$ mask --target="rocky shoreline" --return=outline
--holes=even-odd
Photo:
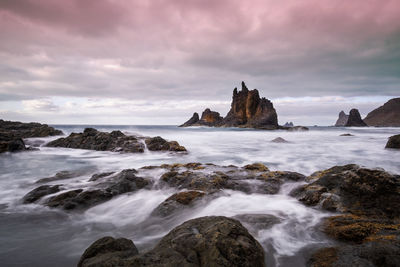
[[[98,173],[89,177],[86,188],[66,188],[62,181],[75,175],[64,173],[38,180],[42,185],[29,192],[22,200],[25,204],[34,203],[75,212],[81,212],[121,194],[160,188],[173,188],[177,191],[164,200],[151,212],[150,216],[162,220],[182,215],[194,208],[203,205],[224,194],[225,190],[239,191],[248,194],[277,194],[285,183],[299,184],[289,194],[305,205],[330,212],[330,216],[323,221],[320,229],[321,233],[343,245],[326,247],[315,250],[307,260],[309,266],[400,266],[400,176],[389,173],[381,169],[368,169],[353,164],[333,167],[329,169],[316,172],[309,176],[294,172],[269,170],[267,166],[260,163],[250,164],[243,167],[196,163],[166,164],[158,166],[145,166],[139,169],[128,169],[118,172]],[[180,263],[186,266],[265,266],[264,251],[252,235],[252,225],[261,224],[266,230],[282,220],[268,214],[245,214],[232,217],[202,217],[188,221],[170,231],[152,250],[139,253],[132,241],[122,238],[104,237],[92,244],[81,257],[79,266],[175,266]],[[150,177],[148,172],[159,172],[159,178]]]

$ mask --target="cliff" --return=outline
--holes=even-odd
[[[382,106],[372,111],[368,114],[364,120],[369,126],[393,127],[400,127],[400,98],[393,98],[387,102]]]

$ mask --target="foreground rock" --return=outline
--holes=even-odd
[[[143,153],[145,148],[144,144],[139,137],[125,135],[120,131],[112,131],[111,133],[101,132],[91,128],[86,128],[83,133],[71,133],[67,138],[60,138],[49,143],[45,146],[52,147],[59,147],[83,149],[102,151],[122,152],[131,153]],[[179,145],[176,141],[172,141],[168,142],[160,137],[155,137],[153,138],[146,138],[145,141],[148,145],[149,150],[158,151],[162,150],[167,151],[187,151],[184,147]]]
[[[386,145],[385,148],[400,149],[400,135],[393,135],[395,136],[391,136],[388,140]]]
[[[363,127],[368,125],[361,119],[361,116],[358,110],[356,109],[351,109],[349,115],[346,115],[342,110],[339,114],[339,117],[335,125],[335,126],[350,127]]]
[[[271,141],[271,142],[276,143],[290,143],[288,141],[283,138],[279,137],[276,138],[272,140]]]
[[[323,171],[316,172],[306,179],[311,183],[294,190],[292,194],[307,205],[317,205],[324,210],[345,212],[345,214],[327,218],[323,223],[323,231],[332,238],[345,243],[344,245],[320,249],[313,254],[309,261],[309,266],[400,266],[400,176],[391,174],[381,170],[373,170],[360,167],[356,165],[337,166]]]
[[[248,90],[244,82],[242,82],[242,90],[238,92],[236,87],[235,90],[234,88],[231,108],[225,118],[221,117],[218,112],[211,111],[210,109],[207,109],[203,112],[201,120],[196,112],[193,117],[181,126],[183,127],[205,125],[205,126],[222,127],[238,127],[247,128],[270,129],[279,129],[278,125],[277,114],[273,106],[272,102],[265,98],[260,98],[259,93],[257,89],[252,90]]]
[[[27,123],[8,121],[0,120],[0,153],[5,152],[13,152],[22,151],[27,149],[23,140],[23,138],[40,137],[52,136],[64,134],[62,132],[51,127],[45,124],[33,123]]]
[[[104,238],[97,241],[88,248],[82,256],[78,266],[162,266],[166,267],[173,266],[241,266],[246,267],[261,266],[265,266],[263,249],[261,246],[238,221],[231,218],[210,216],[190,220],[175,228],[169,233],[149,252],[137,255],[134,245],[130,244],[124,239],[124,246],[114,245],[115,241],[109,238]],[[101,245],[106,242],[110,242],[110,249]]]
[[[322,171],[316,172],[307,178],[311,183],[300,187],[294,190],[291,194],[307,205],[319,205],[324,209],[332,211],[350,212],[357,215],[384,216],[391,218],[400,216],[400,176],[391,174],[382,170],[369,169],[363,168],[357,165],[351,164],[350,165],[338,166]]]
[[[384,105],[372,111],[366,116],[364,120],[369,126],[390,127],[400,127],[400,98],[394,98],[385,103]]]

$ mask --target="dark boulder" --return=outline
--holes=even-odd
[[[79,267],[84,266],[88,267],[91,266],[105,266],[105,262],[107,262],[108,266],[122,266],[124,258],[134,256],[138,254],[138,250],[132,241],[128,239],[122,238],[116,239],[112,237],[103,237],[96,241],[91,245],[85,251],[81,257],[77,266]]]
[[[178,142],[174,141],[168,141],[164,139],[159,136],[156,137],[150,138],[146,138],[145,141],[148,150],[153,151],[169,151],[182,152],[186,151],[186,147],[180,146]]]
[[[350,136],[355,136],[349,133],[344,133],[346,134],[342,134],[339,136],[347,136],[345,137]]]
[[[7,152],[15,152],[27,150],[26,149],[24,142],[21,138],[14,139],[2,138],[1,134],[0,136],[0,153]]]
[[[62,131],[53,128],[45,124],[35,123],[25,123],[13,121],[5,121],[0,119],[0,136],[3,135],[11,136],[14,139],[22,138],[20,139],[35,137],[43,137],[61,135],[63,134]]]
[[[276,143],[290,143],[288,141],[280,137],[278,137],[272,140],[271,141],[271,142]]]
[[[211,216],[190,220],[173,229],[150,251],[136,256],[134,251],[127,253],[122,256],[106,255],[107,253],[98,253],[88,261],[84,257],[79,266],[147,266],[162,267],[185,266],[189,267],[210,266],[223,266],[242,267],[265,266],[264,257],[264,252],[261,246],[238,221],[231,218]],[[92,262],[97,265],[88,264]]]
[[[364,122],[370,126],[389,127],[400,127],[400,98],[393,98],[387,102],[382,106],[374,110],[369,113],[368,114],[364,120]]]
[[[349,114],[348,119],[345,125],[347,127],[360,127],[367,126],[367,125],[361,118],[361,116],[358,110],[356,109],[352,109]]]
[[[84,170],[80,170],[76,171],[61,171],[57,173],[53,176],[39,179],[34,183],[46,183],[59,180],[62,180],[74,178],[82,175],[86,173],[85,172]]]
[[[60,191],[61,190],[60,187],[62,185],[44,185],[39,187],[38,187],[27,193],[23,198],[23,203],[26,204],[35,202],[44,196],[56,193]]]
[[[399,135],[395,135],[390,137],[387,142],[385,148],[400,149],[400,133]]]

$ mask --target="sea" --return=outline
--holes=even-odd
[[[39,145],[38,150],[25,152],[0,154],[0,266],[75,266],[85,249],[96,240],[104,236],[123,237],[131,239],[141,252],[149,250],[173,228],[190,219],[209,215],[232,216],[243,214],[269,214],[277,217],[282,221],[268,229],[258,229],[253,235],[264,247],[267,266],[305,266],[309,254],[318,247],[333,245],[334,241],[325,236],[319,229],[322,218],[333,215],[314,207],[306,207],[288,194],[300,183],[288,183],[283,185],[279,193],[274,195],[250,194],[227,190],[218,197],[201,206],[194,208],[184,215],[164,220],[151,220],[150,215],[151,211],[177,190],[169,188],[139,191],[118,196],[102,204],[93,207],[83,212],[67,212],[57,209],[51,209],[39,204],[22,204],[22,197],[37,186],[33,183],[42,177],[50,177],[61,171],[77,171],[83,174],[73,179],[51,182],[56,185],[61,183],[68,189],[89,187],[88,180],[94,173],[121,170],[168,163],[185,163],[194,162],[241,166],[258,162],[265,164],[270,170],[293,171],[306,175],[338,165],[357,164],[370,168],[381,168],[391,173],[400,174],[400,151],[385,148],[388,137],[400,133],[400,128],[348,127],[309,127],[310,131],[292,132],[282,130],[270,131],[234,128],[224,128],[160,126],[92,125],[51,125],[67,134],[81,132],[88,126],[103,131],[119,130],[129,135],[160,136],[168,140],[175,140],[187,148],[188,153],[152,152],[126,154],[75,149],[44,147],[46,143],[59,137],[33,138],[27,139],[25,143]],[[156,180],[161,176],[159,169],[146,173]],[[278,137],[284,138],[288,143],[275,143],[270,141]],[[340,136],[347,133],[354,136]]]

